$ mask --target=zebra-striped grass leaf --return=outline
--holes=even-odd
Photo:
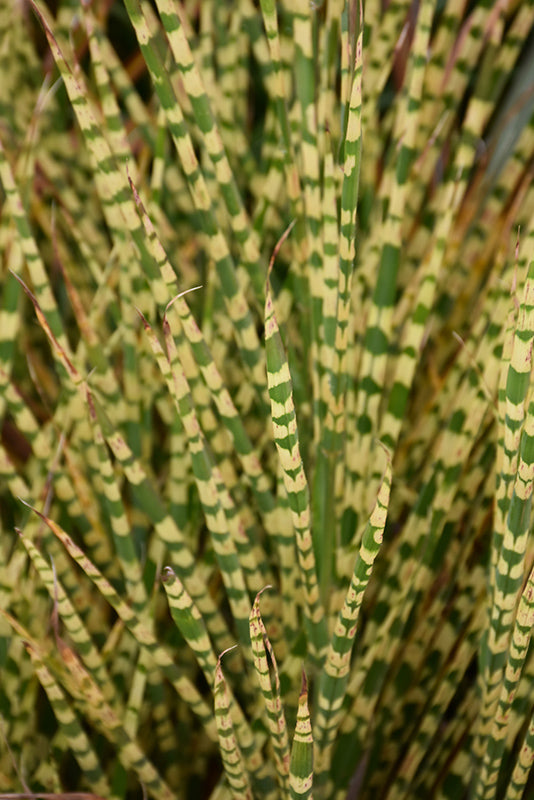
[[[268,727],[274,753],[277,779],[281,797],[287,797],[289,788],[289,760],[290,756],[286,723],[281,701],[280,690],[280,682],[276,658],[261,617],[259,606],[261,591],[256,597],[251,610],[249,619],[250,635],[255,671],[260,685],[264,700]]]
[[[312,538],[309,488],[299,448],[298,433],[290,372],[276,318],[270,284],[268,279],[266,290],[265,319],[265,330],[269,393],[271,400],[273,430],[296,535],[296,543],[302,584],[305,592],[305,615],[311,651],[317,660],[323,658],[326,641],[326,625],[319,592],[315,552]]]
[[[217,725],[221,755],[232,798],[236,800],[251,800],[252,796],[249,780],[235,734],[229,708],[230,702],[222,669],[221,660],[224,653],[218,658],[214,677],[214,689],[215,717]]]
[[[299,798],[311,798],[313,785],[313,738],[308,700],[307,678],[303,672],[302,679],[302,685],[299,697],[296,725],[291,748],[290,773],[289,779],[291,796],[292,800]]]

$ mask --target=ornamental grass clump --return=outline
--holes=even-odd
[[[531,381],[534,328],[534,138],[532,2],[357,2],[140,0],[27,0],[0,7],[0,245],[2,277],[0,287],[0,798],[211,798],[391,800],[533,798],[534,722],[534,545],[530,511],[534,474],[534,400]]]

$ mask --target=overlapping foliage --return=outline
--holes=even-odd
[[[534,127],[531,73],[533,2],[350,2],[173,0],[59,1],[30,0],[1,7],[0,154],[2,278],[0,296],[0,796],[70,796],[184,798],[498,798],[530,797],[534,744],[532,631],[534,564],[530,506],[534,476],[534,405],[531,388],[534,323]]]

